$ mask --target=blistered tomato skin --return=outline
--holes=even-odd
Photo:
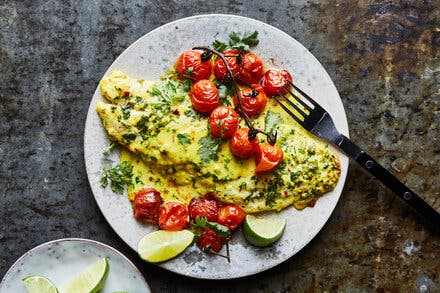
[[[242,57],[242,61],[240,65],[240,69],[237,77],[241,80],[248,84],[258,84],[263,75],[263,61],[256,55],[252,53],[245,53]]]
[[[235,49],[226,49],[222,54],[224,55],[227,62],[234,76],[238,74],[240,67],[238,60],[240,53],[240,51]],[[215,62],[214,65],[214,69],[213,69],[215,77],[219,80],[223,80],[225,77],[229,76],[226,65],[220,57],[218,57]]]
[[[211,112],[210,116],[208,120],[209,125],[211,133],[214,137],[225,139],[230,137],[235,132],[238,127],[239,121],[239,117],[235,110],[229,107],[225,106],[219,106]]]
[[[241,103],[244,111],[249,117],[256,116],[262,113],[265,107],[267,102],[267,98],[263,89],[260,85],[251,85],[258,93],[256,96],[252,96],[252,90],[251,88],[239,90],[239,96],[241,99]],[[233,101],[236,109],[239,111],[241,110],[237,96],[234,96]]]
[[[282,94],[286,94],[287,92],[286,87],[288,90],[291,86],[286,82],[288,81],[292,82],[292,77],[290,73],[286,70],[274,69],[268,69],[264,74],[260,82],[265,92],[268,96],[272,96]]]
[[[188,77],[192,78],[196,80],[207,79],[211,75],[212,71],[212,65],[211,60],[206,61],[202,63],[201,57],[202,59],[202,52],[193,50],[189,50],[182,53],[178,58],[175,65],[175,69],[178,75],[182,77]]]
[[[161,229],[171,231],[177,231],[182,230],[188,227],[189,223],[189,216],[187,207],[183,204],[179,202],[166,202],[160,206],[158,218],[158,224]]]
[[[218,217],[218,204],[216,200],[205,198],[195,198],[191,200],[191,201],[188,208],[189,214],[191,219],[194,219],[199,216],[204,217],[206,217],[207,220],[211,222],[216,222]]]
[[[217,222],[222,225],[223,225],[227,227],[232,231],[234,230],[244,221],[246,214],[239,206],[235,205],[227,205],[221,208],[220,208]]]
[[[226,238],[217,235],[214,230],[210,229],[207,229],[203,230],[197,242],[197,246],[203,251],[209,253],[218,253],[226,242]]]
[[[258,174],[271,171],[275,169],[282,161],[284,156],[284,152],[279,146],[275,145],[271,145],[267,143],[264,143],[259,145],[256,158],[256,167],[255,172]]]
[[[231,137],[229,141],[230,151],[236,156],[240,158],[245,159],[249,158],[255,155],[258,149],[258,144],[257,139],[249,140],[249,128],[238,128]]]
[[[189,93],[191,100],[193,108],[198,112],[202,114],[208,114],[212,112],[216,108],[219,106],[219,96],[218,89],[212,81],[205,79],[203,79],[196,82],[191,88]]]
[[[134,198],[133,209],[135,218],[140,221],[157,223],[158,215],[160,206],[163,202],[159,192],[153,188],[146,188],[137,192]]]

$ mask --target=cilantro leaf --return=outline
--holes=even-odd
[[[202,230],[208,229],[212,229],[217,235],[222,237],[229,238],[231,235],[231,230],[227,227],[218,223],[208,221],[205,216],[197,216],[195,219],[190,222],[190,226],[198,237]]]
[[[102,172],[102,177],[100,181],[102,186],[102,187],[106,187],[110,181],[110,187],[115,193],[122,194],[124,190],[124,185],[132,185],[133,167],[132,165],[125,161],[124,161],[112,168],[104,168]]]
[[[200,146],[198,150],[198,153],[202,162],[204,163],[208,163],[213,160],[217,160],[217,152],[221,144],[221,139],[217,139],[209,135],[208,136],[201,138],[198,142]]]
[[[218,223],[214,222],[208,222],[209,227],[214,230],[217,235],[220,236],[225,237],[227,238],[231,236],[231,230],[227,227]]]
[[[235,48],[240,50],[249,51],[251,46],[256,46],[259,42],[258,37],[257,39],[258,33],[258,31],[254,30],[256,31],[247,31],[243,33],[243,36],[236,32],[231,32],[228,37],[229,37],[229,45],[231,48]]]
[[[213,48],[218,51],[221,52],[223,52],[228,46],[227,44],[218,40],[214,40],[214,42],[212,44]]]
[[[160,101],[157,105],[159,107],[165,105],[169,105],[176,102],[180,102],[184,100],[191,85],[191,80],[187,80],[181,81],[171,75],[173,73],[169,73],[170,75],[165,77],[157,82],[153,85],[150,91],[151,94],[158,97]]]
[[[265,119],[265,132],[270,134],[274,133],[277,129],[279,124],[283,123],[283,120],[280,114],[272,112],[273,111],[267,111]]]
[[[179,133],[178,135],[177,133],[177,138],[179,143],[184,146],[187,145],[189,145],[191,143],[191,139],[189,135],[185,133]]]

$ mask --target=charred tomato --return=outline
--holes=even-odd
[[[276,145],[272,145],[268,143],[264,143],[259,145],[256,158],[256,167],[255,171],[257,174],[274,170],[282,161],[284,156],[284,152],[280,147]]]
[[[218,223],[227,227],[232,231],[234,230],[244,221],[246,214],[243,209],[236,205],[228,205],[221,207],[219,210],[218,219],[217,221]]]
[[[202,231],[197,241],[197,245],[202,251],[210,253],[219,253],[226,241],[227,241],[225,237],[220,236],[216,234],[214,230],[207,228]]]
[[[152,188],[146,188],[139,191],[135,194],[133,206],[134,213],[135,219],[146,222],[153,222],[157,223],[159,209],[163,201],[159,193],[156,189]]]
[[[246,53],[242,55],[242,61],[240,65],[240,69],[237,75],[238,79],[248,84],[257,84],[260,80],[263,75],[263,61],[256,55],[252,53]]]
[[[273,96],[279,94],[286,94],[288,89],[291,87],[288,81],[292,82],[292,77],[287,70],[273,69],[268,69],[264,74],[260,82],[260,83],[264,89],[265,93],[269,96]]]
[[[178,231],[186,228],[189,224],[189,216],[187,207],[183,204],[179,202],[166,202],[160,206],[158,217],[158,223],[160,228],[164,230],[174,231]]]
[[[219,106],[219,96],[218,89],[212,81],[205,79],[203,79],[196,82],[191,88],[189,92],[193,108],[198,112],[204,114],[208,114],[212,111]]]
[[[238,128],[231,137],[229,141],[230,151],[236,156],[240,158],[245,159],[249,158],[256,154],[258,148],[258,144],[257,139],[249,139],[249,128]]]
[[[214,137],[225,139],[230,137],[237,129],[239,122],[239,117],[235,110],[229,107],[225,106],[219,106],[212,111],[208,120],[209,126],[211,133]]]
[[[263,89],[260,85],[252,85],[252,88],[244,89],[240,90],[238,95],[240,98],[243,109],[246,114],[250,117],[259,115],[263,111],[265,107],[267,102],[267,98]],[[234,96],[233,100],[236,110],[240,110],[238,98],[237,96]]]
[[[193,50],[189,50],[182,53],[178,58],[175,65],[175,69],[178,75],[182,77],[188,77],[192,78],[196,80],[207,79],[211,75],[212,69],[212,65],[211,60],[206,61],[202,62],[202,53],[198,51]]]
[[[237,75],[240,69],[240,62],[239,62],[241,58],[240,53],[240,51],[236,49],[228,49],[223,52],[223,54],[234,76]],[[224,62],[221,58],[217,58],[214,64],[214,68],[213,69],[215,77],[219,80],[223,80],[224,78],[229,76],[229,74],[226,66]]]
[[[195,198],[191,200],[191,201],[188,208],[190,219],[194,219],[199,216],[204,217],[206,217],[207,220],[211,222],[216,222],[218,217],[218,205],[217,201],[213,199],[203,198]]]

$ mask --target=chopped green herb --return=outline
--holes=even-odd
[[[127,134],[123,134],[122,136],[125,140],[130,141],[131,141],[135,140],[137,136],[135,135],[137,134],[129,133],[125,133]]]
[[[202,162],[204,163],[208,163],[213,160],[217,160],[217,152],[221,144],[221,139],[217,139],[209,135],[208,136],[201,138],[198,143],[199,143],[200,147],[198,150],[198,153]]]
[[[123,106],[122,111],[123,114],[122,117],[125,121],[126,120],[130,118],[130,112],[129,108],[124,108]]]
[[[172,76],[168,75],[159,81],[154,84],[150,92],[153,95],[158,97],[161,103],[156,103],[155,107],[160,108],[165,105],[169,105],[176,102],[176,101],[180,102],[184,100],[191,85],[193,81],[186,79],[188,80],[181,81],[171,75]]]
[[[184,146],[187,145],[189,145],[191,143],[191,139],[189,135],[185,133],[179,133],[178,135],[177,133],[177,138],[179,143]]]
[[[124,161],[112,168],[104,168],[102,172],[102,177],[100,181],[102,186],[102,187],[106,187],[110,181],[110,186],[113,191],[119,194],[122,194],[124,190],[124,186],[128,185],[132,185],[133,167],[132,165],[125,161]]]

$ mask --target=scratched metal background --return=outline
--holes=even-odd
[[[337,292],[440,292],[440,238],[421,218],[354,164],[350,165],[346,186],[338,206],[326,226],[310,244],[297,255],[272,270],[242,279],[223,281],[203,281],[179,276],[142,262],[116,235],[101,215],[88,186],[83,159],[83,128],[89,101],[100,78],[111,63],[128,45],[150,30],[170,21],[196,14],[215,13],[230,13],[254,18],[284,30],[307,47],[326,68],[340,92],[348,117],[351,137],[438,210],[440,203],[440,1],[251,1],[104,1],[18,1],[2,0],[0,6],[0,277],[4,274],[12,263],[27,250],[45,241],[65,237],[86,237],[107,243],[119,249],[134,261],[142,271],[154,292]]]

